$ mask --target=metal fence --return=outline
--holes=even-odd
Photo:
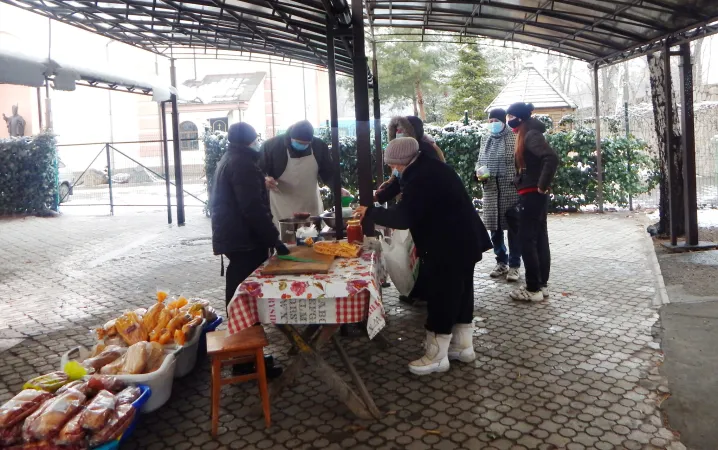
[[[171,140],[167,141],[169,151],[165,162],[162,140],[148,140],[108,143],[60,144],[58,150],[60,169],[61,208],[85,208],[94,212],[114,213],[116,209],[126,207],[144,208],[173,207],[176,203],[174,159]],[[207,202],[206,179],[204,167],[204,149],[182,150],[182,176],[185,207],[205,207]]]

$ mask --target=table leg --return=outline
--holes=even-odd
[[[349,373],[354,383],[363,402],[368,410],[375,419],[379,419],[383,416],[376,406],[372,397],[348,356],[339,339],[336,335],[332,335],[332,340],[336,350],[345,367]]]
[[[341,401],[358,417],[362,419],[372,419],[377,416],[368,409],[366,404],[336,372],[318,353],[322,346],[331,339],[339,329],[339,325],[328,325],[322,326],[316,336],[316,340],[313,345],[309,345],[292,325],[276,325],[298,349],[299,355],[278,380],[273,381],[270,387],[270,398],[276,398],[286,386],[292,383],[301,370],[308,365],[313,367],[317,376],[323,380],[331,389],[335,391]]]
[[[307,342],[310,342],[320,327],[319,325],[309,325],[301,332],[302,339]],[[291,357],[298,354],[298,349],[292,341],[292,346],[288,353]]]

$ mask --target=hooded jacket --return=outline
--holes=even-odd
[[[412,116],[398,116],[391,119],[388,128],[389,141],[396,139],[397,129],[403,129],[405,137],[412,137],[419,142],[419,153],[431,158],[445,163],[444,154],[431,138],[424,133],[423,122],[418,117]],[[396,178],[392,177],[389,181],[387,186],[379,192],[377,192],[377,201],[380,203],[385,203],[393,199],[400,194],[401,188],[400,184]]]
[[[533,188],[538,188],[542,191],[547,191],[550,187],[558,167],[558,157],[556,152],[548,143],[543,134],[546,129],[543,123],[534,118],[530,118],[526,123],[527,130],[524,137],[523,167],[519,167],[519,162],[517,157],[516,162],[516,175],[514,179],[514,183],[518,191]]]
[[[274,247],[279,237],[279,233],[273,223],[268,194],[264,180],[264,176],[258,165],[259,155],[255,150],[243,145],[230,144],[228,149],[221,159],[216,168],[211,199],[211,215],[213,251],[216,255]]]
[[[297,151],[291,147],[291,134],[292,126],[286,132],[265,141],[260,150],[260,158],[259,163],[260,167],[265,174],[276,179],[280,178],[287,166],[288,157],[295,158],[307,157],[313,155],[317,162],[319,176],[324,184],[331,185],[331,181],[333,176],[333,171],[330,152],[327,144],[317,137],[313,137],[311,144],[311,150]]]

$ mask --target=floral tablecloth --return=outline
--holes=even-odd
[[[367,331],[371,339],[385,326],[385,316],[380,287],[384,275],[379,253],[372,251],[366,251],[357,258],[336,258],[328,274],[300,275],[261,275],[261,266],[238,287],[234,297],[228,306],[228,327],[230,333],[236,333],[259,322],[279,324],[332,324],[355,323],[367,320]]]

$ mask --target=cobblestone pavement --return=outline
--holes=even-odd
[[[507,299],[509,284],[487,277],[495,261],[489,255],[476,267],[476,346],[478,359],[471,364],[453,363],[450,372],[419,378],[407,373],[406,364],[421,353],[423,308],[399,304],[394,288],[383,291],[390,323],[383,332],[393,345],[384,351],[360,338],[343,338],[346,348],[386,417],[377,422],[357,421],[309,371],[273,403],[273,427],[265,431],[262,418],[254,412],[259,397],[252,382],[223,388],[220,437],[213,441],[209,433],[209,367],[203,360],[191,375],[175,381],[172,399],[158,411],[144,416],[126,448],[169,449],[268,449],[370,448],[379,449],[613,449],[684,449],[662,422],[658,406],[669,392],[657,369],[663,359],[650,334],[657,312],[649,306],[654,295],[653,279],[647,265],[642,225],[622,215],[551,217],[549,226],[553,256],[552,295],[547,302],[520,305]],[[157,287],[168,287],[173,293],[205,297],[222,309],[223,284],[217,258],[211,255],[208,220],[191,210],[186,228],[166,227],[162,213],[108,217],[81,217],[0,219],[0,307],[0,400],[7,400],[30,377],[58,368],[59,355],[77,343],[91,344],[88,329],[128,308],[148,305]],[[287,363],[285,340],[270,330],[271,349],[279,361]],[[327,361],[339,368],[339,359],[327,351]]]

